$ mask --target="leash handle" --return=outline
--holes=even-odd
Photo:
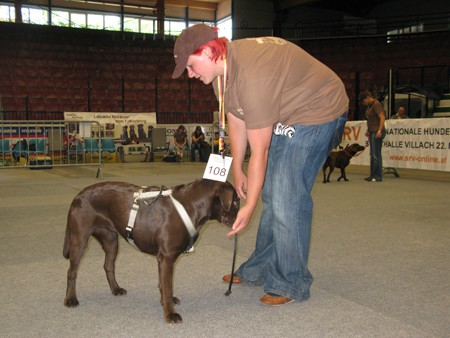
[[[225,296],[229,296],[231,293],[231,288],[233,283],[234,275],[235,264],[237,248],[237,234],[235,234],[234,239],[234,249],[232,262],[231,277],[229,284],[228,290],[224,293]]]

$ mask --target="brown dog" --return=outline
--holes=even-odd
[[[334,169],[336,167],[341,169],[341,176],[336,180],[339,181],[343,178],[345,181],[349,181],[346,176],[345,169],[350,163],[350,159],[354,156],[359,152],[364,150],[365,148],[357,143],[352,144],[347,146],[343,149],[339,151],[332,151],[329,155],[322,168],[323,172],[323,183],[330,182],[330,176]],[[329,166],[329,172],[327,177],[326,170]]]
[[[91,235],[100,242],[105,252],[105,262],[104,267],[111,292],[115,295],[123,295],[127,292],[117,284],[115,276],[115,262],[118,251],[118,234],[135,244],[141,251],[157,257],[159,274],[159,288],[166,322],[181,323],[182,317],[174,310],[174,304],[178,304],[179,300],[173,296],[173,269],[177,257],[193,244],[201,227],[208,220],[216,220],[230,226],[234,222],[239,208],[239,199],[235,190],[230,183],[201,179],[188,184],[174,187],[171,192],[166,190],[160,196],[144,199],[136,197],[138,192],[144,194],[150,190],[159,193],[160,188],[152,187],[139,191],[140,187],[125,182],[105,182],[92,185],[83,190],[74,198],[69,211],[63,251],[64,257],[70,259],[70,266],[67,277],[67,289],[64,304],[68,307],[74,307],[79,304],[76,293],[76,280],[78,267]],[[183,213],[177,211],[171,197],[181,203],[193,226],[190,232],[183,219]],[[129,221],[132,207],[138,208],[134,222]],[[134,224],[130,231],[129,222]]]

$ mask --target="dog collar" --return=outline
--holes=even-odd
[[[343,148],[343,152],[351,158],[354,156],[349,153],[344,149]]]
[[[364,150],[360,152],[358,152],[353,155],[348,152],[344,149],[343,148],[343,152],[351,158],[356,157],[362,154],[363,151],[364,153]]]

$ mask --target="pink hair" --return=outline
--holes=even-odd
[[[225,58],[227,54],[227,45],[228,39],[224,37],[219,37],[221,38],[216,38],[197,48],[197,50],[192,54],[196,55],[200,55],[205,48],[209,47],[212,53],[212,61],[216,61],[220,58]],[[218,29],[219,28],[215,27],[214,28],[217,33]]]

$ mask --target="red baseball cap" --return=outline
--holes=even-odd
[[[212,27],[204,24],[198,24],[185,29],[184,29],[178,37],[175,43],[174,48],[174,57],[176,65],[175,69],[172,75],[172,78],[175,79],[181,76],[186,68],[188,59],[190,55],[194,52],[201,46],[208,42],[213,40],[217,38],[217,34],[216,30]]]

